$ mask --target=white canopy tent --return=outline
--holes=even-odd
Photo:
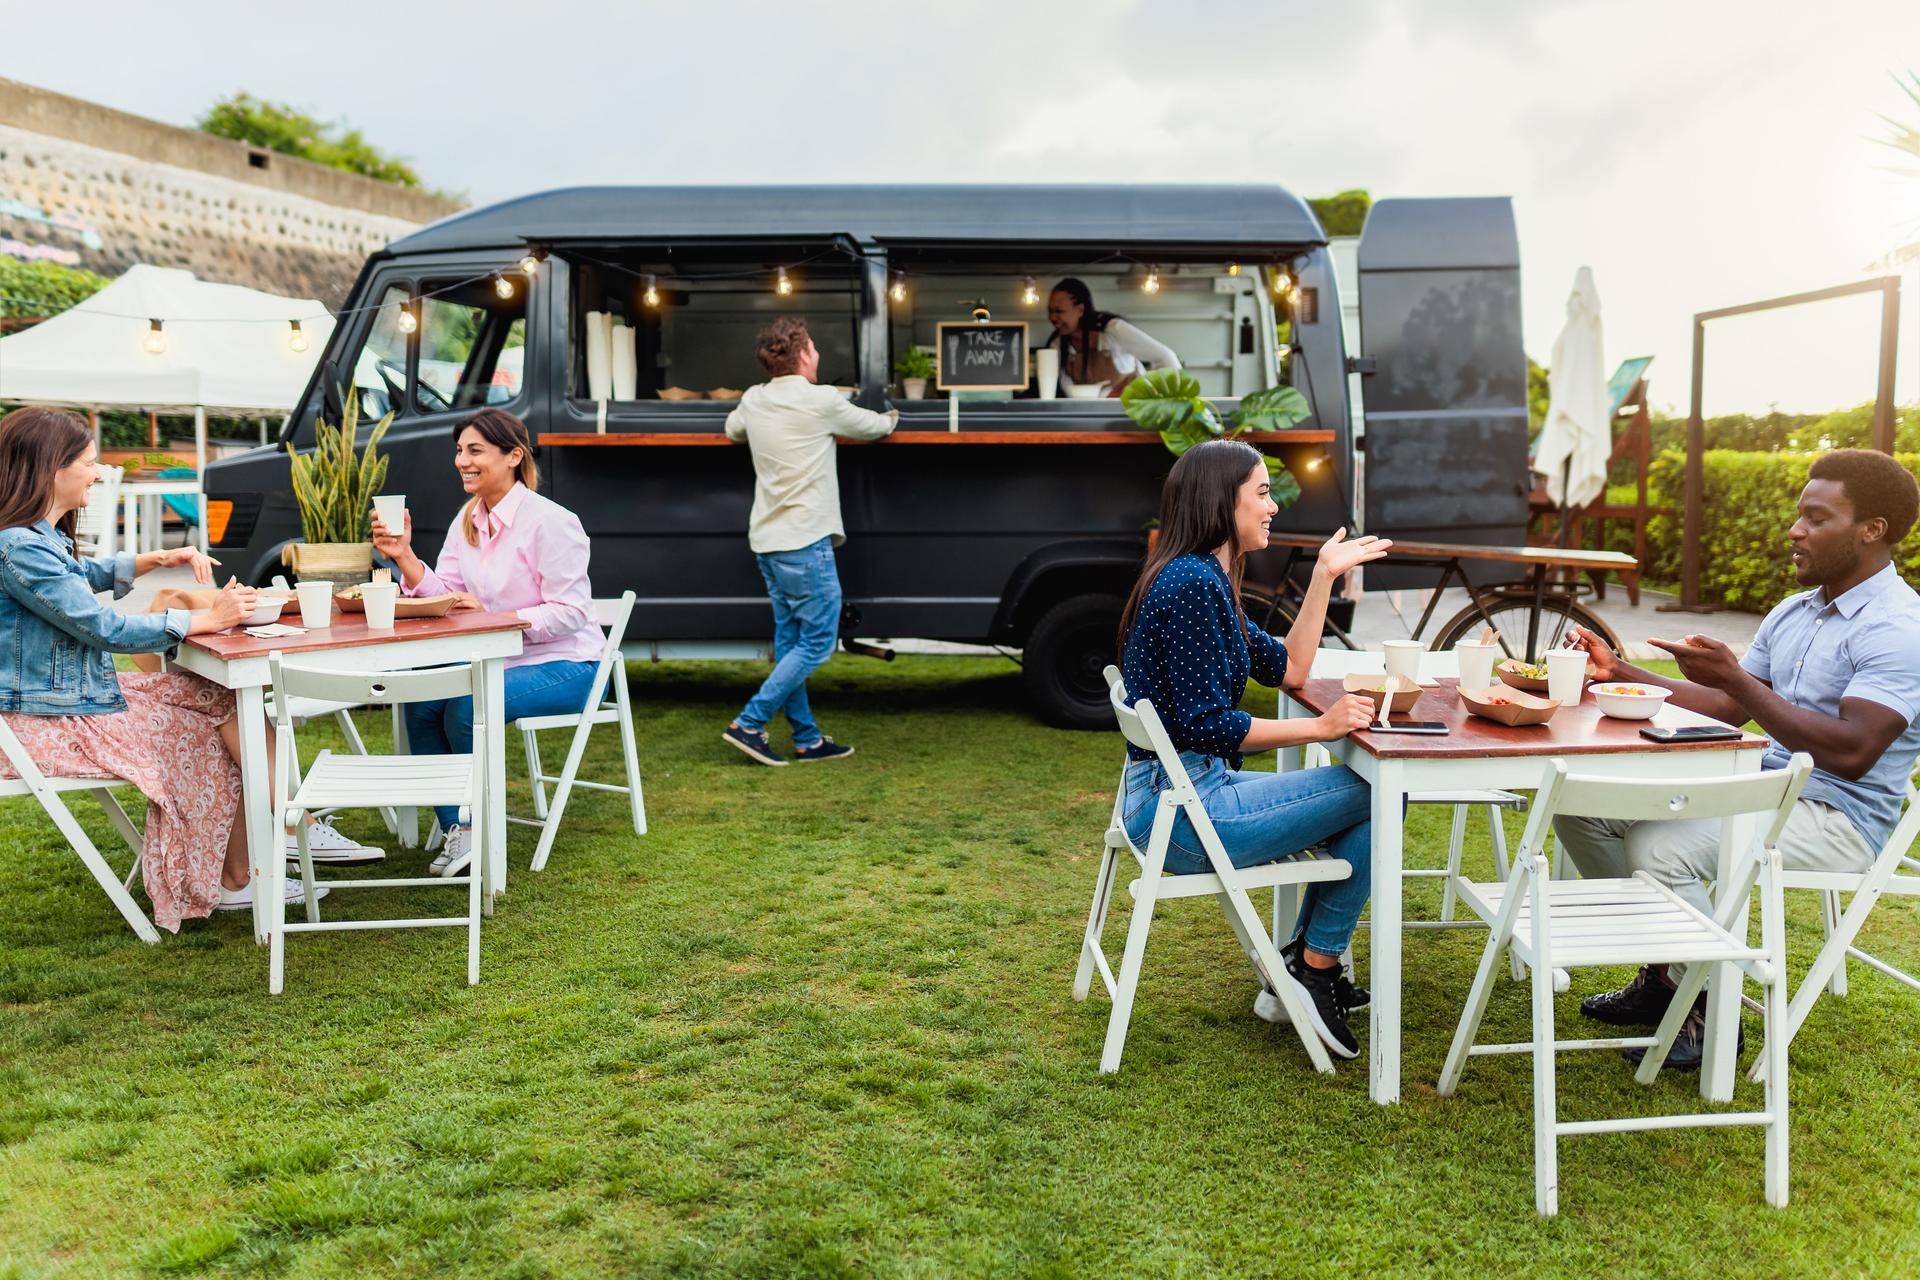
[[[196,476],[204,476],[206,461],[206,417],[208,410],[247,414],[290,411],[305,387],[333,328],[333,319],[317,300],[288,298],[238,286],[203,282],[185,270],[138,265],[77,306],[28,330],[0,340],[0,401],[79,407],[193,412],[195,419]],[[204,491],[200,535],[204,544]]]

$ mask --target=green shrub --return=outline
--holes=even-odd
[[[85,299],[111,282],[107,277],[85,270],[45,261],[22,261],[0,255],[0,317],[49,318]]]
[[[1703,455],[1703,518],[1699,593],[1702,601],[1761,613],[1802,588],[1793,577],[1787,533],[1797,517],[1798,498],[1817,453],[1756,453],[1711,449]],[[1647,579],[1677,583],[1680,576],[1682,524],[1678,515],[1649,521]],[[1669,449],[1654,459],[1650,469],[1650,491],[1678,511],[1684,504],[1684,452]],[[1911,581],[1920,580],[1920,532],[1918,528],[1904,540],[1894,555],[1897,569]],[[1920,476],[1920,453],[1895,454],[1909,470]]]

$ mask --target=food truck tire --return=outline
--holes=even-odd
[[[1023,677],[1041,718],[1055,727],[1090,730],[1112,730],[1115,726],[1103,670],[1114,661],[1115,636],[1126,603],[1123,596],[1091,593],[1071,597],[1052,606],[1038,619],[1024,646]]]

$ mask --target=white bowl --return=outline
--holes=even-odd
[[[238,625],[245,626],[263,626],[277,622],[287,602],[284,598],[258,597],[255,609]]]
[[[1670,691],[1660,686],[1627,682],[1611,682],[1589,686],[1601,713],[1610,717],[1628,720],[1650,719],[1657,713],[1670,695]]]
[[[1073,383],[1068,386],[1067,393],[1069,398],[1078,399],[1097,399],[1106,397],[1107,384],[1103,381],[1092,383]]]

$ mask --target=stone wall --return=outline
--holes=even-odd
[[[52,260],[114,276],[137,262],[189,269],[202,278],[340,305],[367,254],[424,223],[458,210],[458,205],[421,192],[376,181],[0,79],[0,254]]]

